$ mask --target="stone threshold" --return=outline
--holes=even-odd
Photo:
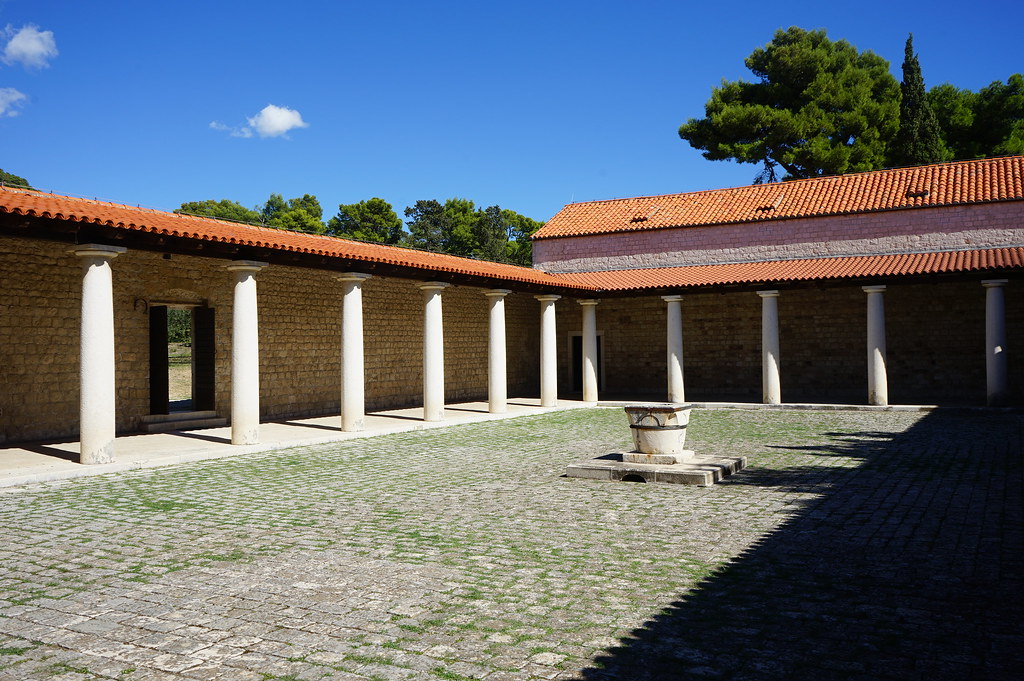
[[[695,455],[685,463],[667,464],[650,464],[626,462],[622,453],[613,453],[567,467],[566,477],[631,482],[652,482],[689,485],[710,486],[739,471],[747,466],[747,457],[719,457]]]

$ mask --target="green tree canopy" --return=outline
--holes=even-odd
[[[928,101],[936,114],[943,139],[953,158],[959,160],[1007,155],[1024,154],[1024,75],[1012,74],[1006,82],[996,81],[976,92],[959,88],[947,83],[932,88],[928,94]]]
[[[354,204],[340,204],[338,213],[327,222],[327,233],[331,235],[393,245],[399,243],[404,236],[402,221],[395,212],[391,204],[381,198],[376,197]]]
[[[286,230],[322,234],[326,232],[326,227],[322,221],[322,208],[316,196],[306,194],[301,197],[290,199],[285,201],[280,194],[272,193],[260,210],[261,221],[268,226]]]
[[[524,266],[532,266],[532,243],[530,237],[543,226],[543,222],[537,221],[505,208],[502,212],[509,227],[508,244],[509,262]]]
[[[407,245],[425,250],[437,252],[444,252],[443,247],[444,234],[446,230],[446,217],[443,205],[436,200],[418,200],[412,207],[406,207],[404,212],[409,234],[406,240]]]
[[[32,188],[28,181],[24,178],[7,172],[0,168],[0,184],[11,187],[32,189]]]
[[[705,119],[690,119],[679,128],[679,136],[704,153],[708,160],[735,160],[742,163],[763,164],[755,182],[775,181],[781,166],[787,178],[803,178],[875,169],[884,165],[887,148],[898,128],[899,87],[889,71],[889,62],[869,51],[861,52],[845,41],[830,42],[824,30],[808,31],[793,26],[786,31],[778,30],[769,44],[755,50],[744,62],[759,81],[722,82],[705,105]]]
[[[181,203],[183,204],[173,212],[178,213],[209,217],[253,224],[258,224],[261,220],[259,213],[249,209],[236,202],[226,199],[218,201],[210,199],[207,200]]]
[[[899,117],[899,129],[890,149],[890,165],[905,166],[928,164],[944,161],[949,155],[943,143],[937,118],[928,101],[918,56],[913,52],[912,34],[905,43],[905,55],[902,67],[903,73]]]
[[[409,234],[406,243],[414,247],[497,262],[511,263],[529,266],[532,260],[531,235],[544,224],[497,205],[486,208],[476,208],[473,201],[460,198],[449,198],[443,204],[435,200],[422,200],[405,210]]]
[[[322,221],[322,209],[316,197],[309,194],[285,201],[280,194],[272,194],[264,204],[253,209],[249,209],[236,202],[227,199],[198,201],[182,203],[174,212],[229,220],[253,224],[260,224],[280,229],[313,233],[325,233],[325,227]]]

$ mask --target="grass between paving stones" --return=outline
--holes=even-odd
[[[526,670],[533,655],[552,661],[551,670],[586,667],[593,655],[713,575],[760,538],[809,504],[840,476],[853,474],[863,462],[852,444],[901,432],[920,416],[894,413],[694,411],[688,444],[700,453],[748,457],[749,467],[740,476],[711,488],[611,483],[561,478],[567,463],[631,448],[624,414],[616,409],[573,411],[260,454],[175,467],[46,484],[0,494],[0,520],[10,533],[1,555],[8,574],[0,583],[9,606],[40,604],[59,609],[59,602],[89,591],[131,589],[132,583],[165,584],[181,571],[263,566],[283,559],[281,571],[323,555],[370,566],[399,566],[414,584],[420,569],[440,570],[439,583],[413,614],[393,613],[383,622],[370,622],[371,642],[349,638],[350,648],[338,662],[321,663],[307,646],[284,658],[303,679],[310,669],[354,673],[370,678],[383,668],[449,679],[479,678],[491,672]],[[35,652],[9,643],[6,658]],[[360,590],[353,586],[352,607],[359,613]],[[274,672],[264,679],[289,679]],[[302,615],[316,622],[315,610]]]

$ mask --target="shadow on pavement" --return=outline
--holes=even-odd
[[[709,679],[990,679],[1020,679],[1024,664],[1024,616],[1022,484],[1022,430],[1024,419],[1021,415],[936,411],[904,433],[831,433],[831,445],[813,451],[862,459],[859,467],[808,467],[744,472],[721,484],[770,486],[820,494],[796,511],[793,518],[652,618],[575,679],[623,681]]]

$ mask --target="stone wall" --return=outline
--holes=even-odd
[[[533,243],[533,263],[540,269],[551,272],[572,272],[744,262],[832,256],[936,251],[1024,245],[1024,201],[877,212],[863,214],[630,232],[538,240]]]
[[[984,404],[986,395],[984,342],[985,290],[976,278],[932,283],[890,284],[885,292],[889,396],[891,403]],[[865,404],[867,397],[866,343],[866,295],[858,285],[782,290],[779,301],[782,401]],[[695,401],[761,401],[761,299],[753,292],[733,293],[683,293],[684,377],[687,399]],[[656,296],[604,299],[597,307],[597,327],[602,340],[604,389],[601,397],[615,399],[666,399],[666,303]],[[1010,382],[1014,402],[1024,401],[1024,292],[1019,282],[1010,281],[1006,293]],[[581,311],[574,298],[558,301],[559,366],[560,394],[572,394],[570,356],[571,336],[580,334]]]
[[[81,264],[66,245],[43,240],[0,238],[0,443],[77,436],[79,415],[79,327],[81,296]],[[339,413],[341,286],[332,272],[272,265],[257,274],[260,332],[261,418],[265,420]],[[149,408],[148,306],[152,303],[211,306],[216,313],[216,410],[220,416],[230,417],[231,344],[233,277],[222,260],[130,250],[111,261],[113,279],[118,433],[135,432]],[[363,286],[367,410],[422,405],[422,354],[423,298],[416,281],[373,276]],[[487,398],[488,299],[479,287],[451,286],[443,294],[447,402]],[[539,305],[529,294],[513,293],[505,297],[509,396],[535,395],[538,391]]]

